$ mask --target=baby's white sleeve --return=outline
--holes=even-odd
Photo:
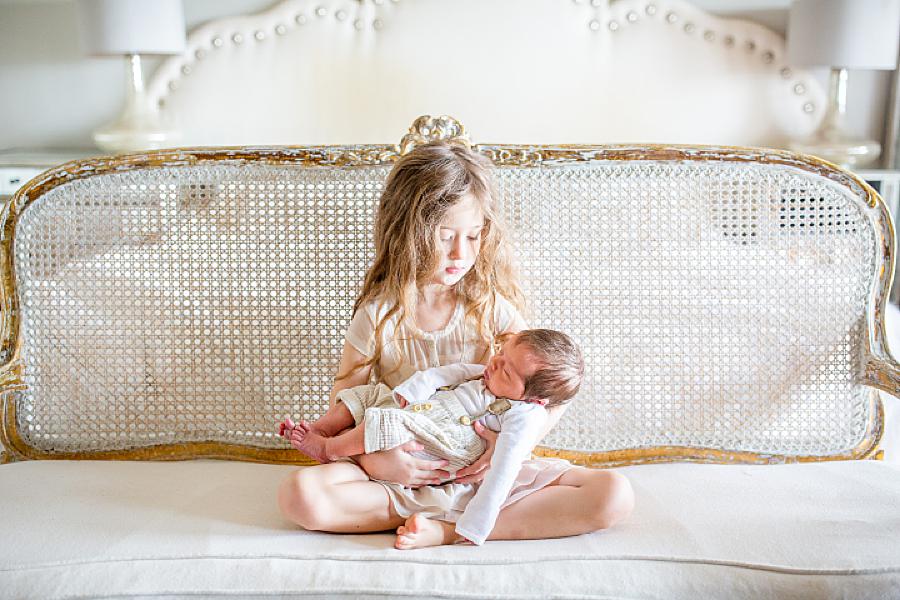
[[[448,385],[457,384],[481,375],[484,371],[485,365],[460,363],[436,367],[416,372],[393,390],[394,396],[400,395],[411,404],[416,404],[424,402],[429,398],[440,388]]]
[[[516,405],[501,417],[501,429],[491,461],[491,466],[473,498],[469,502],[455,527],[456,532],[477,545],[482,545],[493,529],[500,511],[501,506],[508,496],[524,461],[530,457],[531,450],[537,442],[546,419],[546,410],[537,404]]]

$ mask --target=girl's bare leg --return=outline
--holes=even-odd
[[[614,471],[589,469],[577,467],[564,473],[555,481],[544,488],[525,497],[501,511],[489,540],[541,539],[577,535],[611,527],[628,516],[633,509],[634,497],[631,485],[625,477]],[[453,543],[463,540],[456,534],[452,523],[430,520],[415,514],[398,527],[395,548],[406,549]]]
[[[325,465],[307,467],[291,473],[279,487],[278,502],[282,513],[288,520],[309,530],[349,533],[375,532],[395,529],[405,521],[395,513],[387,492],[381,484],[371,481],[361,468],[350,462],[338,462]]]
[[[626,518],[633,511],[634,495],[629,481],[620,473],[610,470],[595,470],[582,467],[577,467],[564,473],[554,482],[544,488],[525,497],[502,510],[488,540],[540,539],[571,536],[609,528]]]

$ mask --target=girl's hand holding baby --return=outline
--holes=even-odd
[[[359,455],[355,458],[370,477],[386,481],[396,482],[406,487],[415,488],[427,485],[435,485],[450,477],[449,471],[443,470],[450,462],[445,460],[433,461],[418,458],[409,453],[423,450],[424,446],[416,441],[410,441],[392,449],[370,454]]]

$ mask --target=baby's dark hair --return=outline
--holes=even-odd
[[[548,401],[547,406],[554,406],[567,403],[577,394],[584,376],[584,360],[579,346],[567,335],[559,331],[548,329],[531,329],[522,331],[516,334],[516,344],[524,344],[541,364],[536,371],[525,380],[524,398],[544,399]]]

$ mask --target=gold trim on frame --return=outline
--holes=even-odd
[[[413,147],[436,139],[448,139],[470,146],[464,128],[452,118],[423,116],[417,119],[399,145],[182,148],[70,162],[40,174],[21,188],[3,207],[0,252],[0,362],[0,427],[1,463],[22,459],[94,460],[175,460],[206,458],[303,465],[316,463],[293,449],[269,449],[207,441],[95,452],[48,452],[35,449],[26,443],[17,430],[14,391],[23,389],[20,326],[13,249],[18,218],[34,201],[58,186],[97,175],[144,169],[198,165],[206,163],[292,165],[316,167],[355,167],[388,166]],[[755,148],[671,145],[486,145],[471,146],[491,159],[498,168],[540,167],[601,161],[742,162],[781,165],[818,175],[846,188],[877,213],[879,227],[876,231],[883,259],[873,285],[873,298],[867,318],[868,346],[860,361],[859,383],[900,395],[900,366],[890,355],[885,330],[885,309],[894,272],[895,241],[893,220],[883,200],[871,187],[851,173],[818,158],[777,150]],[[765,464],[866,458],[878,455],[878,445],[884,430],[884,412],[879,395],[873,390],[870,395],[870,421],[863,440],[853,449],[831,456],[792,456],[702,448],[659,446],[593,453],[537,448],[537,456],[558,457],[587,466],[616,466],[674,461]]]

